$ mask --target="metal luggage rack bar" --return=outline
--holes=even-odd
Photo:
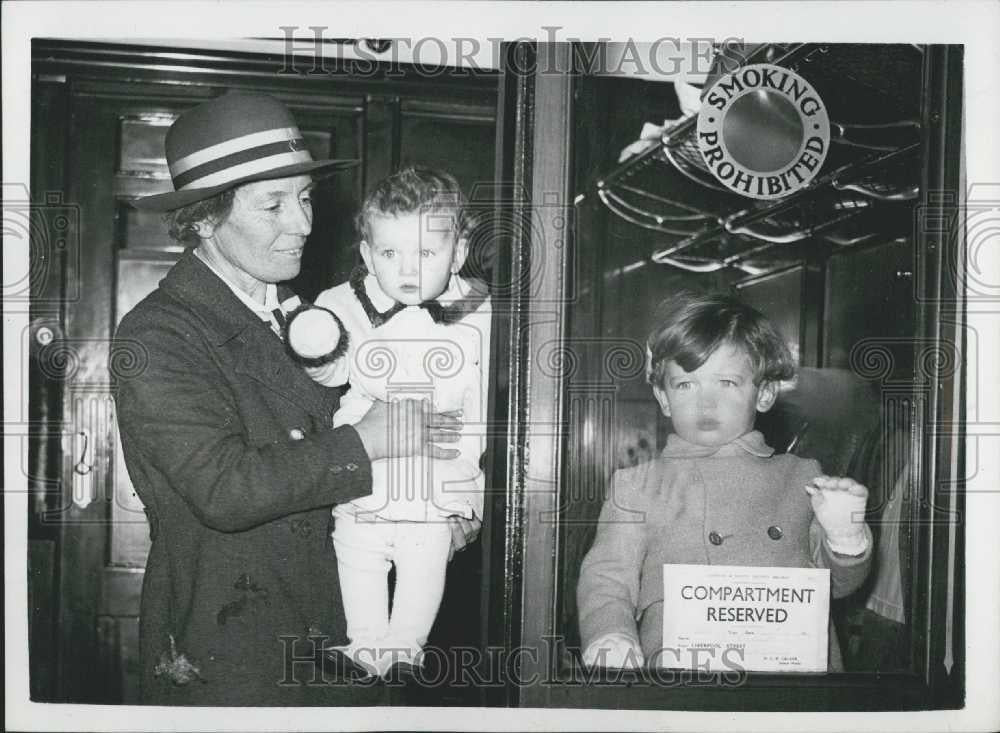
[[[877,240],[895,239],[908,236],[912,228],[912,207],[898,203],[874,206],[840,226],[820,233],[822,238],[840,248],[855,246]]]
[[[675,255],[668,254],[670,248],[662,249],[651,256],[651,261],[698,273],[713,272],[727,268],[740,270],[747,275],[755,276],[793,265],[802,260],[802,254],[786,245],[778,245],[738,235],[731,235],[721,229],[699,234],[693,248],[702,245],[713,252],[693,254],[689,251]]]
[[[887,201],[901,201],[915,199],[919,193],[919,185],[921,161],[920,156],[921,146],[918,142],[884,156],[878,157],[835,175],[832,180],[833,187],[839,190],[852,190],[878,200]]]
[[[706,227],[654,253],[650,258],[661,263],[666,258],[676,259],[680,255],[696,256],[699,247],[725,235],[739,235],[774,245],[788,245],[810,237],[820,236],[842,246],[868,239],[863,233],[851,228],[851,221],[864,213],[876,210],[879,200],[907,201],[912,184],[907,183],[894,189],[906,193],[891,199],[879,191],[871,194],[869,181],[886,165],[893,167],[910,165],[911,158],[919,153],[919,145],[906,149],[878,156],[866,161],[841,167],[794,194],[777,201],[767,201],[720,218],[719,224]]]
[[[687,235],[708,224],[719,222],[719,217],[715,212],[731,208],[740,202],[740,197],[722,188],[718,193],[708,192],[701,188],[693,188],[683,179],[677,176],[677,171],[666,158],[662,144],[656,145],[620,165],[606,176],[596,181],[596,191],[603,204],[621,218],[640,227],[669,234]]]
[[[874,204],[870,199],[852,192],[840,192],[828,186],[806,195],[792,195],[778,203],[757,209],[748,209],[731,215],[724,220],[723,227],[730,233],[747,235],[777,244],[795,242],[841,224]]]

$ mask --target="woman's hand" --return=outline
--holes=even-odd
[[[458,442],[462,428],[461,411],[432,413],[429,401],[423,400],[404,399],[392,402],[375,401],[371,408],[355,426],[370,460],[424,454],[432,458],[451,459],[460,455],[456,448],[444,448],[438,445]]]

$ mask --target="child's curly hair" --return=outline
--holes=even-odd
[[[655,325],[647,339],[647,380],[651,385],[662,387],[665,381],[667,363],[672,360],[689,372],[698,369],[718,347],[726,343],[745,348],[750,358],[755,382],[789,380],[795,373],[795,365],[787,345],[771,323],[762,313],[736,298],[724,293],[696,293],[683,291],[662,301],[656,309]]]
[[[397,216],[401,214],[422,213],[442,214],[449,218],[457,239],[466,236],[469,226],[466,200],[456,178],[446,171],[422,166],[409,166],[379,182],[365,198],[355,219],[355,225],[363,241],[371,241],[371,221],[378,216]]]

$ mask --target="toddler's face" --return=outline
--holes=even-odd
[[[654,393],[665,415],[671,418],[675,432],[683,439],[693,444],[712,447],[724,445],[752,430],[757,411],[766,411],[773,405],[777,392],[777,386],[769,381],[755,386],[750,358],[745,348],[724,343],[697,369],[688,373],[672,359],[668,364],[663,386],[654,386]]]
[[[425,301],[435,299],[447,289],[451,274],[458,271],[464,262],[467,252],[466,240],[457,238],[447,222],[447,217],[440,214],[414,212],[397,216],[377,216],[370,223],[371,241],[363,241],[360,248],[363,259],[369,271],[374,274],[385,293],[403,305],[417,305]]]

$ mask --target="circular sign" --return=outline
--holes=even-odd
[[[808,185],[820,170],[827,154],[830,138],[829,118],[823,101],[808,81],[789,69],[769,64],[756,64],[746,66],[719,78],[704,97],[697,121],[697,143],[701,155],[712,174],[729,189],[741,195],[761,199],[781,198]]]

